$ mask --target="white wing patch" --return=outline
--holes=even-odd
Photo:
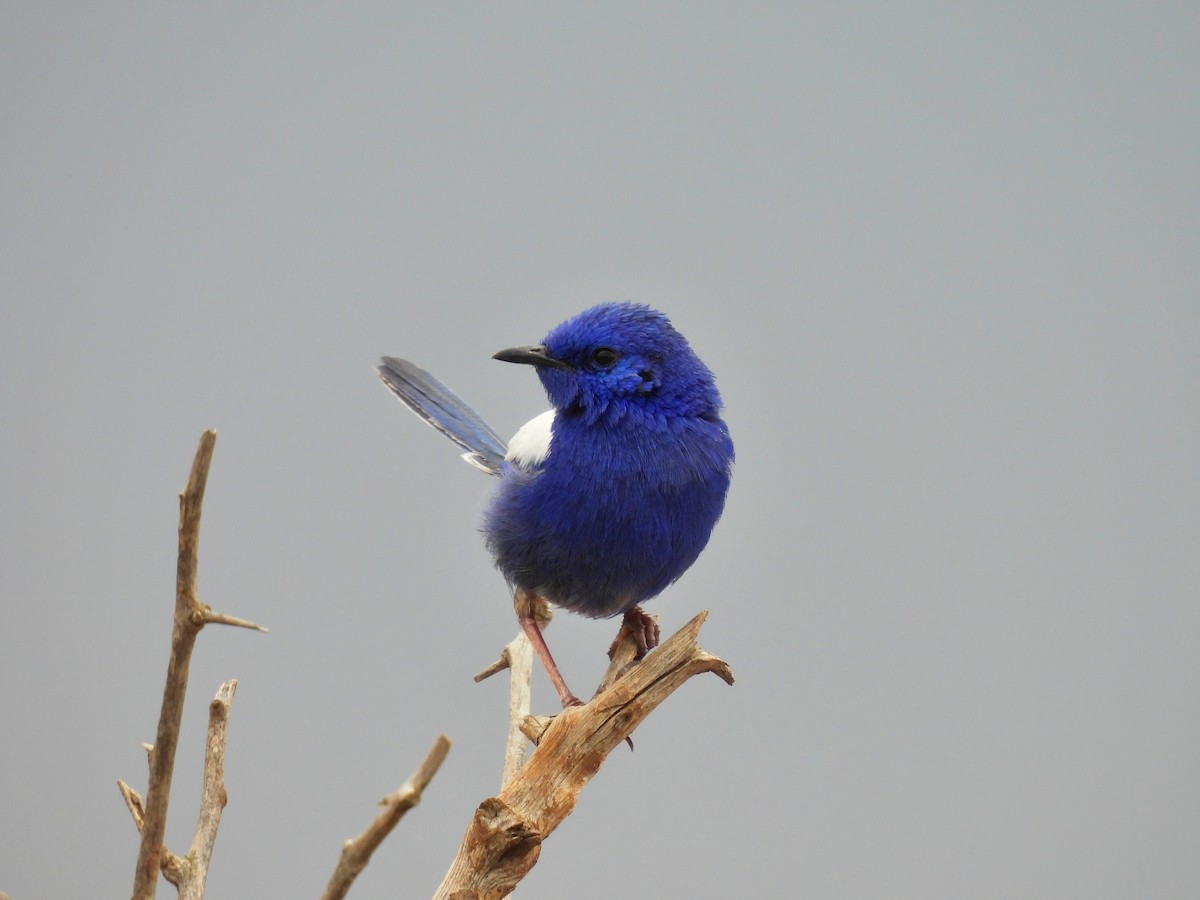
[[[509,442],[505,459],[526,471],[538,468],[549,454],[552,434],[551,430],[555,415],[555,410],[550,410],[529,421],[519,429]]]

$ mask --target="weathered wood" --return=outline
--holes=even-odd
[[[201,509],[217,433],[210,430],[202,434],[186,486],[180,496],[179,547],[177,562],[176,600],[170,653],[159,722],[150,762],[150,775],[145,799],[143,823],[132,896],[136,900],[152,900],[155,895],[162,857],[172,775],[187,686],[190,661],[196,637],[203,626],[203,619],[196,616],[200,607],[197,592],[198,547]]]
[[[217,434],[211,430],[202,433],[186,485],[179,498],[180,508],[175,606],[169,659],[155,744],[148,747],[150,769],[145,800],[124,782],[117,783],[141,835],[132,896],[136,900],[151,900],[155,897],[159,871],[168,871],[183,881],[181,873],[190,865],[185,858],[174,857],[163,845],[173,770],[187,687],[190,660],[199,631],[207,624],[225,624],[265,631],[261,626],[243,619],[217,613],[198,599],[198,554],[202,505]],[[218,693],[217,704],[228,686],[228,695],[218,716],[226,716],[233,689],[228,682]],[[209,789],[208,756],[217,752],[212,743],[212,727],[210,719],[210,745],[206,760],[205,795]],[[224,759],[224,723],[220,725],[219,761]],[[214,841],[216,822],[206,823],[202,807],[200,827],[211,828]],[[222,780],[219,795],[225,796]]]
[[[687,680],[702,672],[713,672],[731,685],[734,679],[728,664],[697,646],[698,633],[708,613],[702,612],[638,664],[634,665],[586,705],[563,710],[542,733],[536,750],[497,796],[486,800],[478,807],[435,900],[498,900],[510,893],[536,862],[543,842],[572,811],[584,786],[598,771],[607,755],[627,738],[656,707]]]
[[[373,853],[409,809],[419,804],[424,791],[448,754],[451,744],[444,735],[439,735],[423,761],[407,782],[379,803],[384,808],[359,836],[345,842],[338,864],[322,896],[322,900],[342,900],[348,892],[354,880],[368,864]]]

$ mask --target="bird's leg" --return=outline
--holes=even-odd
[[[548,619],[548,612],[544,599],[521,588],[517,588],[514,593],[514,605],[520,625],[529,639],[534,650],[541,661],[557,693],[563,708],[583,705],[581,701],[570,691],[553,658],[542,634],[538,619],[540,613],[542,617]]]
[[[635,606],[625,612],[619,631],[608,651],[609,659],[613,658],[621,642],[628,636],[632,636],[637,648],[634,660],[641,660],[652,649],[659,645],[660,631],[657,621],[639,606]]]

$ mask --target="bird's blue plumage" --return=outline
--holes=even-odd
[[[664,315],[641,304],[621,303],[596,306],[556,327],[539,346],[500,351],[497,359],[534,365],[554,408],[548,448],[537,454],[514,447],[505,460],[504,445],[473,411],[431,376],[405,362],[386,358],[380,376],[408,405],[499,474],[499,481],[486,511],[483,530],[498,567],[512,585],[581,614],[596,617],[616,615],[661,592],[697,559],[724,507],[734,455],[728,429],[720,417],[720,399],[712,375]]]

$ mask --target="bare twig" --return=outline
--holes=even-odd
[[[185,857],[169,856],[163,867],[164,877],[178,888],[180,900],[202,900],[205,884],[222,812],[227,802],[227,793],[224,781],[224,765],[229,713],[237,683],[235,679],[221,685],[209,708],[210,712],[204,768],[204,778],[200,812],[191,847]]]
[[[122,780],[117,780],[118,787],[125,801],[138,832],[143,832],[145,813],[143,797],[134,789]],[[183,863],[181,859],[164,846],[162,850],[161,861],[161,867],[164,873],[179,872]],[[172,876],[168,875],[169,881]]]
[[[450,749],[450,741],[443,735],[439,735],[423,761],[406,783],[379,802],[383,808],[370,825],[357,837],[345,842],[338,864],[322,896],[322,900],[340,900],[345,897],[352,883],[368,863],[374,851],[387,836],[408,810],[419,803],[423,792],[439,769]]]
[[[502,788],[509,784],[526,760],[527,743],[520,729],[520,724],[531,713],[531,687],[533,664],[533,649],[523,630],[506,648],[510,660],[509,721],[501,783]]]
[[[510,670],[509,695],[509,719],[501,783],[501,787],[507,785],[525,760],[528,743],[521,731],[521,724],[531,712],[531,686],[533,663],[533,650],[527,637],[522,630],[503,650],[498,660],[475,676],[475,681],[479,682],[506,668]]]
[[[481,682],[501,671],[508,669],[510,664],[508,645],[502,651],[498,659],[476,674],[473,679],[477,683]]]
[[[158,874],[166,859],[163,845],[173,769],[187,685],[190,659],[198,633],[207,622],[220,622],[258,628],[251,623],[217,614],[199,601],[197,593],[198,551],[201,510],[217,432],[209,429],[201,436],[186,487],[180,495],[179,549],[177,564],[176,600],[170,654],[156,739],[150,752],[150,773],[144,805],[140,843],[132,895],[135,900],[149,900],[155,896]]]
[[[145,813],[143,799],[138,792],[122,780],[118,780],[117,785],[133,818],[136,828],[140,833],[143,829],[143,825]]]
[[[523,723],[531,712],[531,688],[533,664],[533,649],[523,629],[502,651],[498,660],[477,674],[473,680],[480,682],[506,668],[510,670],[509,699],[509,719],[501,783],[501,788],[508,784],[525,761],[528,744],[523,736]],[[534,612],[539,628],[546,629],[552,619],[552,610],[544,599],[536,596]]]
[[[264,633],[269,633],[269,629],[256,623],[245,619],[215,612],[206,605],[201,604],[202,624],[221,624],[255,630]]]
[[[477,900],[505,897],[537,861],[542,842],[574,808],[581,790],[596,773],[611,750],[624,741],[657,706],[693,675],[711,671],[732,685],[733,677],[729,665],[697,646],[698,633],[708,613],[701,613],[584,707],[565,708],[543,732],[535,752],[497,796],[484,801],[477,809],[456,856],[434,900]]]
[[[135,900],[155,897],[167,816],[174,761],[186,690],[191,653],[201,624],[192,622],[191,614],[199,604],[196,595],[197,565],[200,513],[216,436],[210,429],[201,436],[187,485],[180,496],[180,514],[176,604],[169,662],[157,735],[151,757],[151,771],[133,891]]]

